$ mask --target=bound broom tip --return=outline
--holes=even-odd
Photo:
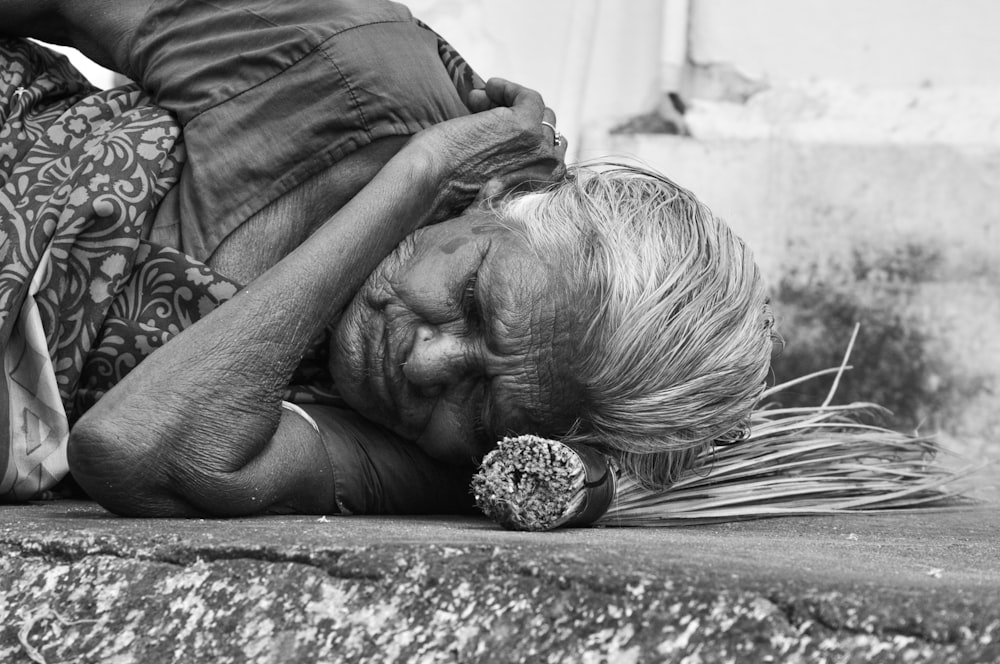
[[[581,446],[572,446],[558,441],[531,435],[504,438],[484,459],[472,483],[472,491],[477,505],[486,516],[509,530],[544,531],[564,526],[587,525],[599,519],[609,507],[615,492],[615,474],[607,457],[593,449]]]

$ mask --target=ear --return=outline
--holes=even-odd
[[[553,186],[566,177],[566,167],[548,159],[544,159],[533,165],[503,176],[491,178],[479,191],[472,205],[484,206],[492,199],[506,194],[515,193],[541,191]]]

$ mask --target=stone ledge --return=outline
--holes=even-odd
[[[226,521],[117,519],[86,503],[66,502],[4,509],[0,514],[0,620],[0,660],[89,662],[520,661],[532,662],[749,661],[989,661],[1000,659],[1000,554],[997,506],[957,512],[775,520],[705,527],[655,530],[597,529],[535,534],[503,532],[484,520],[448,518],[275,517]]]

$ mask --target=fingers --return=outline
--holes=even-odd
[[[546,106],[541,123],[544,137],[552,140],[553,145],[558,145],[560,141],[560,135],[557,126],[557,122],[555,114],[553,110],[547,107]]]
[[[478,193],[477,200],[483,200],[513,189],[535,189],[560,181],[565,175],[566,140],[559,131],[555,112],[546,106],[541,95],[536,91],[505,79],[491,78],[483,88],[471,90],[467,97],[467,106],[474,116],[443,123],[442,127],[451,129],[434,134],[445,138],[445,149],[437,149],[438,154],[454,154],[457,172],[462,173],[457,179],[468,179]],[[464,138],[466,134],[474,135],[473,139]]]
[[[473,91],[470,97],[470,110],[477,112],[498,107],[507,107],[522,115],[526,124],[539,127],[542,133],[541,140],[550,140],[554,155],[563,162],[567,149],[567,139],[559,132],[554,111],[546,106],[540,94],[534,90],[505,79],[494,77],[487,81],[485,88]]]
[[[526,98],[526,94],[533,91],[510,81],[495,77],[486,82],[484,87],[470,91],[467,106],[472,113],[482,112],[499,107],[513,107],[518,101],[518,96],[522,95],[522,101]]]
[[[487,81],[485,91],[490,100],[497,106],[522,109],[527,112],[532,114],[540,120],[545,109],[544,102],[540,94],[536,91],[505,79],[493,77]]]
[[[470,91],[467,102],[467,107],[471,113],[478,113],[487,111],[495,107],[486,92],[485,88],[478,88]]]
[[[495,77],[488,80],[484,88],[478,88],[470,91],[467,104],[470,111],[476,113],[499,107],[513,108],[515,106],[528,112],[539,113],[544,113],[545,107],[540,94],[532,89],[504,79]]]
[[[567,149],[567,140],[563,134],[559,131],[555,113],[552,109],[546,107],[543,116],[542,125],[545,136],[551,138],[556,156],[561,160],[564,160]]]

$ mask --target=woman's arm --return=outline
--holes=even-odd
[[[158,515],[173,513],[245,514],[262,511],[271,504],[292,501],[300,511],[331,511],[327,454],[321,440],[304,429],[301,418],[281,414],[280,395],[309,342],[340,312],[366,276],[408,233],[439,216],[442,203],[460,193],[470,200],[494,178],[562,174],[561,160],[541,124],[545,106],[538,94],[496,79],[487,85],[489,99],[501,107],[444,123],[420,134],[383,168],[368,186],[294,251],[231,300],[183,332],[132,371],[74,426],[69,445],[71,471],[86,491],[109,509],[123,514]]]
[[[0,0],[0,35],[34,38],[51,43],[74,47],[99,64],[111,70],[121,71],[129,42],[153,0]]]
[[[227,303],[185,331],[134,369],[74,425],[68,447],[71,472],[88,494],[110,510],[131,516],[216,514],[221,516],[253,513],[295,499],[287,493],[297,486],[310,488],[311,503],[294,505],[302,512],[333,511],[331,471],[320,439],[301,418],[280,408],[280,396],[305,347],[340,310],[368,272],[411,230],[419,226],[439,183],[417,154],[406,154],[388,164],[367,188],[296,250]]]

